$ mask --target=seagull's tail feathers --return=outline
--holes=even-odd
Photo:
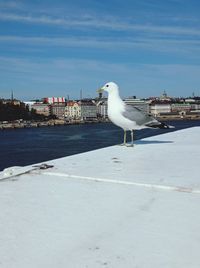
[[[153,121],[144,125],[151,128],[154,128],[165,129],[174,128],[174,126],[167,125],[166,123],[157,121]]]

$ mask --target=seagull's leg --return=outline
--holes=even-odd
[[[133,147],[134,145],[133,139],[134,141],[133,136],[134,138],[133,134],[133,130],[131,130],[131,144],[128,144],[125,146],[129,147]]]
[[[131,130],[131,145],[133,148],[134,144],[134,137],[133,130]]]
[[[124,130],[124,145],[126,145],[126,130]]]
[[[124,142],[121,144],[119,145],[124,146],[126,145],[126,130],[124,128]]]

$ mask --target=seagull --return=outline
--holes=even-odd
[[[124,141],[122,145],[131,146],[132,148],[134,144],[133,139],[134,139],[133,135],[133,131],[137,129],[152,128],[171,128],[171,126],[169,126],[162,122],[160,122],[153,117],[153,116],[146,114],[139,109],[131,105],[127,105],[120,97],[119,92],[119,88],[117,84],[113,82],[109,82],[104,85],[104,86],[97,90],[98,93],[103,93],[105,90],[108,94],[108,116],[111,121],[116,125],[120,127],[124,130]],[[126,134],[127,130],[131,132],[131,144],[129,145],[127,144],[126,139]]]

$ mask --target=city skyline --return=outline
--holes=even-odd
[[[45,102],[45,99],[51,99],[53,100],[55,98],[54,102],[57,103],[57,99],[62,99],[66,102],[70,102],[73,101],[77,102],[82,101],[104,99],[104,100],[108,98],[107,92],[103,92],[101,96],[100,97],[99,92],[96,96],[92,97],[90,97],[86,93],[87,97],[84,96],[82,91],[81,89],[79,97],[70,98],[70,96],[68,95],[58,96],[54,94],[54,95],[45,96],[37,97],[37,95],[35,99],[30,99],[22,98],[22,99],[15,97],[13,90],[10,92],[10,96],[7,97],[9,98],[4,98],[0,95],[0,100],[15,100],[27,103],[30,102],[39,102],[37,103]],[[156,96],[149,96],[141,97],[134,95],[124,96],[123,100],[133,99],[138,100],[160,100],[165,99],[178,100],[200,99],[200,96],[196,95],[195,95],[194,91],[191,95],[187,95],[173,96],[168,95],[166,90],[165,89],[162,93]]]
[[[16,98],[24,100],[39,98],[46,96],[69,96],[73,99],[79,98],[82,89],[84,97],[95,97],[97,88],[109,81],[114,81],[120,86],[122,98],[135,95],[141,98],[152,96],[159,96],[165,89],[171,97],[184,96],[200,95],[200,68],[199,64],[200,56],[200,31],[199,22],[200,2],[193,0],[168,0],[162,3],[157,0],[128,0],[122,4],[120,0],[111,0],[105,3],[95,0],[57,1],[4,1],[0,0],[0,89],[0,97],[9,98],[13,89]]]

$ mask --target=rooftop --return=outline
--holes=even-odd
[[[184,267],[196,268],[200,266],[199,250],[200,246],[200,215],[199,211],[200,193],[199,167],[200,159],[200,127],[194,127],[136,141],[134,148],[118,146],[118,145],[47,162],[46,165],[37,164],[32,166],[9,168],[0,173],[1,184],[0,191],[0,257],[1,268],[27,268],[38,267],[58,268],[71,267],[75,268],[122,267],[150,267],[154,268],[167,267],[173,268]]]

